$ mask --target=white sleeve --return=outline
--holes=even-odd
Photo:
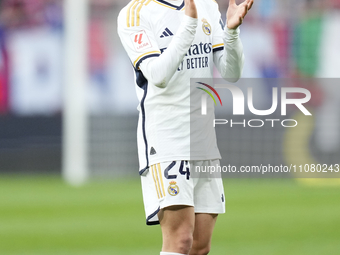
[[[218,4],[211,4],[211,12],[213,16],[213,41],[212,45],[213,49],[213,56],[215,65],[219,71],[222,77],[230,82],[236,82],[241,76],[244,63],[243,47],[241,41],[239,37],[240,30],[238,27],[236,30],[228,29],[226,25],[225,27],[221,19],[221,14],[218,9]]]
[[[224,30],[223,41],[224,49],[219,51],[214,51],[214,62],[222,77],[230,82],[235,82],[241,77],[244,61],[243,46],[239,37],[239,27],[235,30],[229,29],[226,26]]]
[[[140,64],[140,68],[147,80],[151,83],[158,87],[165,88],[176,71],[190,47],[195,36],[197,24],[197,19],[192,18],[188,16],[184,15],[181,25],[179,29],[166,50],[159,56],[154,58],[149,58],[145,60]]]
[[[132,5],[126,7],[121,10],[118,16],[117,29],[121,42],[131,61],[131,62],[136,70],[139,69],[140,63],[146,59],[151,58],[158,57],[161,53],[158,46],[157,41],[153,32],[150,26],[145,14],[141,13],[138,17],[138,15],[130,15],[130,9]]]

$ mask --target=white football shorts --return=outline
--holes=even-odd
[[[196,172],[193,179],[190,173],[194,170],[196,166],[204,167],[205,166],[216,166],[220,164],[218,160],[207,160],[205,161],[173,161],[160,163],[150,166],[149,170],[141,176],[142,189],[147,225],[152,225],[159,224],[157,213],[164,208],[175,205],[182,205],[193,206],[196,213],[201,213],[218,214],[225,213],[225,198],[222,177],[209,177],[205,172],[204,176],[198,178]]]

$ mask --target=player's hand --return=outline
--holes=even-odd
[[[253,4],[254,0],[246,0],[239,5],[236,4],[235,0],[229,0],[229,5],[227,13],[227,27],[230,29],[235,29],[242,24],[243,20],[247,13],[251,8]]]
[[[197,18],[197,11],[196,6],[194,0],[185,0],[185,15],[186,15],[193,18]]]

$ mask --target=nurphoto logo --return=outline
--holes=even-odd
[[[231,84],[215,84],[215,87],[202,82],[195,82],[210,89],[216,96],[222,107],[222,101],[220,96],[215,89],[226,89],[232,94],[232,112],[234,116],[240,116],[245,115],[245,107],[247,106],[249,111],[256,116],[268,116],[276,112],[279,106],[279,98],[280,100],[281,116],[287,116],[287,105],[294,105],[298,109],[306,116],[313,116],[304,105],[311,100],[311,95],[310,91],[304,88],[292,87],[284,87],[280,88],[280,96],[279,95],[279,90],[276,86],[272,88],[272,101],[270,109],[261,110],[254,108],[254,95],[252,86],[247,88],[247,94],[245,95],[241,88]],[[222,119],[214,119],[214,127],[217,125],[225,125],[229,123],[232,127],[236,125],[241,125],[245,127],[248,123],[248,127],[261,127],[265,125],[265,122],[271,123],[272,127],[274,127],[276,122],[280,122],[283,127],[296,127],[299,123],[293,119],[251,119],[247,121],[245,119],[241,122],[236,122],[232,120]],[[216,105],[217,105],[214,95],[208,90],[204,88],[198,87],[197,88],[204,91],[201,97],[201,115],[207,115],[208,108],[207,105],[208,95],[210,96]],[[300,96],[297,98],[289,98],[288,95],[293,93]]]

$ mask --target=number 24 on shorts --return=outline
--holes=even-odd
[[[181,175],[185,175],[187,180],[189,180],[190,176],[189,164],[188,161],[173,161],[164,171],[164,175],[166,179],[176,179],[177,177],[177,175],[176,174],[172,174],[168,173],[176,166],[176,164],[180,162],[179,171],[179,172]]]

